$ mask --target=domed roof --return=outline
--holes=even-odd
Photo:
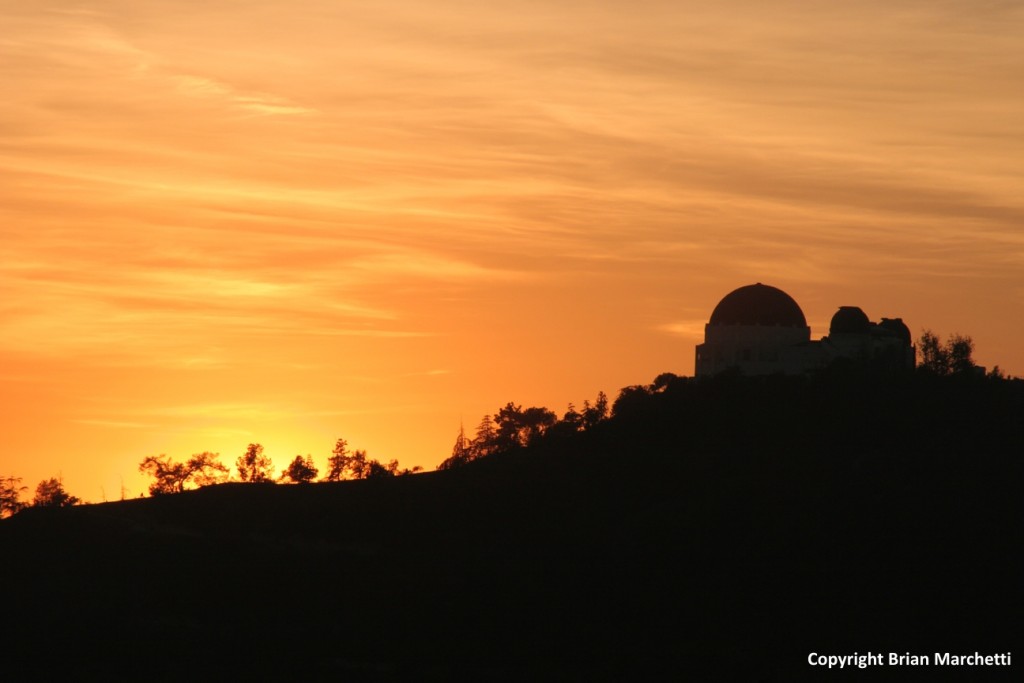
[[[870,332],[871,328],[871,324],[868,317],[861,308],[854,306],[841,306],[831,319],[829,335],[840,334],[865,334]]]
[[[908,346],[912,344],[910,330],[901,318],[890,319],[888,318],[883,318],[878,326],[890,332],[902,340]]]
[[[745,325],[807,327],[805,316],[794,299],[778,288],[758,283],[738,288],[727,295],[721,300],[712,313],[709,325]]]

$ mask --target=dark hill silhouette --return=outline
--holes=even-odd
[[[1021,501],[1024,383],[978,377],[866,376],[838,371],[820,379],[720,377],[706,382],[663,375],[654,385],[624,389],[610,419],[583,433],[554,436],[447,471],[376,480],[301,485],[227,484],[155,498],[58,509],[31,509],[0,524],[5,600],[5,665],[22,666],[42,680],[59,668],[116,679],[171,680],[234,677],[282,680],[847,680],[851,674],[809,667],[807,654],[1008,652],[1019,642]],[[976,680],[1008,672],[1004,669],[869,670],[869,679]]]

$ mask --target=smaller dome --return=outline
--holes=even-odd
[[[879,327],[890,332],[901,339],[907,346],[911,346],[911,334],[909,329],[905,323],[899,318],[892,319],[888,318],[882,318]]]
[[[782,290],[774,287],[758,283],[738,288],[725,296],[712,312],[709,322],[711,326],[728,325],[780,326],[803,328],[807,326],[804,314],[795,300]]]
[[[841,306],[831,319],[829,335],[842,334],[866,334],[870,332],[871,326],[870,320],[860,307],[853,306]]]

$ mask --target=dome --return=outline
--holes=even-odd
[[[872,326],[868,317],[861,308],[854,306],[841,306],[831,319],[829,335],[840,334],[869,334]]]
[[[794,299],[778,288],[758,283],[736,289],[722,299],[712,313],[709,325],[746,325],[794,327],[807,328],[807,323],[804,314]]]
[[[882,318],[879,327],[883,328],[899,338],[905,345],[910,346],[912,342],[910,330],[901,318],[890,319],[888,318]]]

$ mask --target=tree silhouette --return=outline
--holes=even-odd
[[[394,476],[403,476],[416,473],[422,471],[422,466],[415,466],[411,468],[404,468],[400,467],[398,459],[394,459],[390,461],[384,466],[390,474]],[[375,460],[371,460],[371,466],[375,463],[379,463]]]
[[[81,502],[79,498],[68,494],[59,478],[52,478],[38,483],[32,503],[32,507],[66,507],[75,505]]]
[[[371,471],[371,466],[365,450],[357,450],[350,455],[348,462],[346,466],[348,476],[345,478],[356,479],[364,479],[368,477]]]
[[[328,459],[328,471],[324,478],[325,481],[338,481],[350,479],[360,479],[377,478],[409,474],[421,470],[418,466],[411,469],[401,469],[398,460],[393,460],[386,464],[374,459],[370,459],[365,450],[349,451],[347,441],[339,438],[336,442],[332,455]]]
[[[241,482],[251,483],[270,482],[273,468],[271,459],[263,454],[263,445],[255,443],[249,443],[245,453],[236,460],[236,465]]]
[[[557,416],[550,410],[540,407],[532,407],[525,409],[510,402],[494,416],[494,421],[497,427],[496,442],[496,450],[503,451],[525,446],[536,441],[550,427],[557,421]]]
[[[489,415],[485,415],[481,419],[474,436],[469,445],[471,453],[472,459],[484,457],[494,452],[497,444],[497,434],[494,423],[493,417]]]
[[[370,460],[367,465],[367,470],[364,478],[369,479],[387,478],[396,476],[397,465],[397,461],[394,461],[394,468],[385,465],[376,460]]]
[[[583,415],[575,409],[574,404],[570,403],[562,418],[555,423],[546,431],[546,435],[550,438],[567,438],[580,432],[583,428]]]
[[[969,336],[952,335],[947,343],[951,372],[955,374],[967,373],[972,371],[977,367],[973,360],[974,342]]]
[[[652,395],[648,387],[641,385],[633,385],[622,388],[612,408],[612,417],[619,417],[630,414],[641,413],[647,409]]]
[[[228,467],[219,462],[219,453],[203,452],[192,455],[186,463],[186,469],[187,473],[186,480],[191,479],[199,486],[206,486],[221,483],[227,480],[229,473]]]
[[[594,404],[590,405],[588,401],[584,401],[584,408],[582,414],[582,422],[584,429],[591,429],[599,423],[608,418],[609,409],[608,398],[604,391],[600,391]]]
[[[465,435],[464,427],[460,424],[460,429],[450,457],[443,461],[437,468],[442,470],[455,468],[465,464],[472,460],[474,456],[470,442]]]
[[[175,462],[165,455],[147,457],[139,464],[139,471],[153,476],[155,480],[149,487],[150,495],[156,495],[183,492],[191,482],[203,486],[219,483],[226,480],[229,471],[227,467],[219,462],[219,454],[207,452],[192,455],[185,463]]]
[[[965,374],[973,372],[977,367],[973,360],[974,343],[971,337],[952,333],[944,344],[939,339],[931,330],[925,330],[918,342],[918,351],[921,358],[919,366],[924,371],[941,376],[957,374]]]
[[[4,478],[0,478],[0,518],[11,516],[25,508],[26,504],[20,500],[22,494],[28,490],[28,487],[21,485],[22,478],[9,476]]]
[[[298,454],[282,474],[281,479],[287,478],[296,483],[308,483],[314,479],[318,474],[318,470],[314,465],[312,457],[308,455],[304,458]]]
[[[343,480],[350,456],[347,449],[347,441],[342,438],[338,438],[331,455],[328,458],[328,468],[323,480],[330,481],[338,481]]]
[[[402,476],[420,471],[422,468],[418,466],[411,469],[401,468],[397,459],[393,459],[386,464],[374,459],[369,459],[366,463],[365,467],[361,472],[362,476],[357,478],[370,479],[387,478],[391,477]]]
[[[363,479],[367,477],[370,471],[369,461],[365,450],[348,451],[347,440],[339,438],[336,442],[332,455],[328,457],[328,469],[324,479],[328,481],[339,481],[347,479]]]
[[[649,388],[650,393],[661,393],[665,391],[671,386],[679,381],[680,377],[673,373],[669,372],[665,372],[660,374],[654,379]]]
[[[609,403],[606,393],[600,390],[593,406],[589,401],[584,401],[583,410],[579,412],[571,402],[562,419],[558,419],[555,413],[543,407],[524,408],[510,401],[493,416],[485,415],[480,421],[473,439],[467,440],[462,425],[456,440],[451,455],[439,464],[437,469],[444,470],[455,468],[479,458],[535,444],[543,437],[562,439],[592,428],[609,417]]]

